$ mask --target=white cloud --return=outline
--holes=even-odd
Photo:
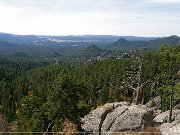
[[[180,1],[178,0],[146,0],[146,2],[153,3],[180,3]]]
[[[51,35],[88,34],[105,34],[128,35],[153,36],[164,36],[174,34],[180,34],[178,30],[180,27],[180,4],[169,4],[167,0],[148,0],[143,2],[139,0],[138,3],[130,1],[106,0],[85,0],[83,1],[79,0],[75,1],[69,0],[31,0],[27,1],[23,0],[8,0],[4,1],[0,0],[0,30],[4,32],[24,34],[46,34]],[[160,2],[165,2],[167,3],[163,4]],[[171,0],[174,2],[176,0]]]

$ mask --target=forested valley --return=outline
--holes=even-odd
[[[68,120],[72,127],[77,131],[82,131],[81,126],[81,118],[92,110],[107,103],[125,101],[136,104],[145,104],[150,100],[157,96],[161,96],[162,102],[160,110],[164,111],[169,110],[171,91],[173,88],[173,106],[179,104],[180,100],[180,83],[179,79],[180,73],[180,45],[173,47],[164,43],[161,47],[154,51],[143,51],[139,49],[135,49],[125,57],[116,58],[98,59],[85,62],[59,63],[61,64],[51,63],[41,61],[37,62],[20,62],[15,60],[11,61],[3,57],[0,60],[0,131],[9,132],[59,132],[67,130],[66,125]]]

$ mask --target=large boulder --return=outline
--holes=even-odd
[[[140,129],[153,124],[153,111],[147,107],[142,105],[130,105],[129,103],[125,102],[117,102],[115,103],[111,103],[105,104],[105,105],[94,110],[84,117],[83,122],[82,128],[86,131],[89,132],[93,132],[93,133],[97,132],[110,134],[111,132],[134,131],[139,131]]]

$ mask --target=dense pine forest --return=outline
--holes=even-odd
[[[180,73],[180,46],[172,47],[166,44],[165,44],[155,51],[143,51],[139,49],[134,49],[127,55],[123,57],[92,60],[86,62],[60,63],[60,64],[41,61],[12,61],[5,58],[0,58],[0,118],[1,123],[0,127],[0,131],[27,132],[55,132],[64,131],[65,126],[64,122],[68,120],[72,122],[78,131],[81,131],[81,118],[91,110],[106,103],[125,101],[136,104],[145,104],[150,100],[157,96],[161,96],[162,102],[160,109],[164,111],[169,109],[171,90],[173,89],[173,107],[180,102],[180,83],[179,79]]]

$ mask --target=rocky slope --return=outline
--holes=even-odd
[[[170,123],[168,122],[169,120],[169,111],[163,112],[161,114],[161,110],[157,110],[159,105],[159,103],[158,105],[160,99],[161,98],[157,97],[156,98],[152,100],[155,102],[157,106],[151,108],[147,106],[152,103],[149,102],[148,104],[144,105],[130,105],[130,104],[126,102],[122,102],[108,103],[103,106],[98,107],[85,116],[82,120],[82,129],[83,129],[87,132],[100,135],[101,134],[112,134],[112,132],[131,132],[142,131],[143,128],[152,126],[157,128],[163,135],[167,135],[171,134],[176,135],[180,134],[180,110],[173,110],[172,120],[174,120]]]

